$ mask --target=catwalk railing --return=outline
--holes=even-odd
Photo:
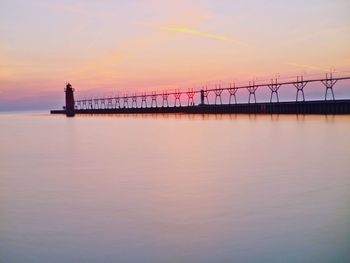
[[[302,76],[298,77],[293,81],[280,81],[276,78],[269,82],[256,84],[256,81],[250,81],[248,85],[237,86],[232,84],[225,88],[217,84],[215,88],[209,89],[205,88],[196,90],[192,89],[185,91],[177,90],[173,91],[169,91],[133,94],[129,95],[100,98],[81,99],[75,101],[75,109],[80,110],[105,109],[132,108],[143,108],[172,107],[193,106],[198,104],[214,105],[223,104],[223,91],[228,97],[227,105],[237,104],[237,92],[240,90],[248,90],[248,104],[257,103],[256,91],[261,88],[266,87],[270,92],[270,103],[276,103],[280,102],[279,95],[279,91],[282,86],[293,85],[296,90],[295,102],[306,101],[304,90],[309,83],[320,82],[325,88],[324,100],[335,100],[334,86],[338,81],[349,80],[350,76],[344,77],[334,77],[330,72],[325,78],[311,79],[306,79]],[[209,94],[213,95],[214,102],[210,104]],[[172,97],[172,106],[169,102],[170,97]],[[182,101],[185,97],[186,102]]]

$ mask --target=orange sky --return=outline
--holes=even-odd
[[[241,81],[256,78],[269,78],[278,74],[284,76],[319,73],[333,70],[350,73],[350,2],[345,0],[327,1],[263,1],[254,0],[222,1],[196,0],[190,1],[162,1],[158,0],[140,1],[84,1],[4,0],[0,13],[0,109],[15,109],[24,103],[29,108],[50,107],[51,104],[58,105],[64,100],[62,92],[65,81],[70,81],[77,90],[77,95],[81,97],[93,93],[98,95],[145,90],[154,90],[196,87],[221,81]]]

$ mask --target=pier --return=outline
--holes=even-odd
[[[277,79],[273,79],[269,82],[257,84],[253,81],[246,85],[242,86],[230,85],[224,88],[219,85],[211,89],[203,88],[198,90],[190,89],[186,91],[177,90],[169,92],[170,91],[143,93],[111,97],[74,100],[74,90],[71,84],[68,83],[65,90],[66,96],[66,106],[61,110],[52,110],[50,114],[65,114],[70,117],[76,114],[171,114],[175,113],[192,114],[350,114],[350,99],[344,99],[340,100],[335,97],[334,87],[337,82],[350,79],[350,77],[334,77],[330,72],[325,78],[317,79],[304,79],[303,76],[298,77],[293,81],[282,82]],[[307,100],[305,96],[304,89],[310,83],[320,83],[325,89],[324,97],[320,100]],[[296,91],[295,101],[280,101],[279,96],[280,87],[288,85],[294,87]],[[256,90],[264,88],[270,92],[270,102],[257,102]],[[237,92],[243,89],[248,91],[247,103],[237,103]],[[226,103],[223,99],[223,93],[226,93]]]

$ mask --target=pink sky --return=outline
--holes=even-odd
[[[293,76],[299,74],[311,75],[333,70],[350,75],[350,2],[345,0],[291,1],[226,0],[220,1],[199,0],[187,1],[162,1],[158,0],[140,1],[85,1],[3,0],[0,14],[0,109],[32,109],[56,107],[63,103],[63,90],[65,81],[70,81],[76,89],[78,98],[93,94],[100,96],[113,94],[120,92],[148,91],[179,88],[194,88],[219,82],[227,82],[269,78],[276,76]]]

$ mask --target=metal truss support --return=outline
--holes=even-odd
[[[105,99],[100,99],[100,103],[101,109],[105,109],[106,108]]]
[[[169,107],[168,99],[169,95],[167,91],[164,91],[162,94],[162,107]]]
[[[109,109],[113,108],[112,98],[108,98],[108,102],[107,107]]]
[[[115,108],[120,108],[120,97],[118,96],[114,98],[115,100]]]
[[[214,90],[215,96],[215,106],[217,103],[218,98],[220,100],[220,104],[222,104],[222,100],[221,95],[223,91],[223,90],[219,84],[219,89],[216,85],[216,89]]]
[[[188,99],[188,106],[191,106],[189,105],[193,106],[195,105],[194,101],[194,97],[195,93],[193,90],[194,89],[189,89],[187,93]]]
[[[230,84],[230,88],[228,90],[230,95],[229,100],[229,104],[231,104],[232,100],[232,96],[234,99],[236,105],[237,103],[237,101],[236,94],[238,90],[238,88],[236,88],[235,83],[232,87],[232,84]]]
[[[221,92],[228,92],[230,96],[227,105],[237,104],[237,92],[241,89],[246,89],[249,93],[248,100],[248,104],[257,103],[256,92],[259,87],[267,87],[270,91],[270,99],[269,103],[280,103],[279,90],[282,86],[293,85],[296,89],[296,102],[302,101],[306,101],[304,90],[307,84],[313,83],[325,86],[324,100],[336,101],[334,89],[337,82],[343,80],[350,80],[350,76],[346,77],[336,77],[334,72],[326,74],[325,78],[321,78],[304,80],[303,76],[299,76],[294,80],[289,80],[281,82],[277,77],[268,82],[256,84],[256,81],[250,81],[248,85],[238,86],[233,83],[228,86],[223,86],[219,84],[208,90],[205,86],[200,90],[195,90],[191,88],[183,92],[178,89],[170,92],[165,90],[159,93],[155,92],[149,93],[134,93],[129,95],[117,92],[116,97],[90,97],[83,99],[76,100],[70,104],[70,109],[83,110],[93,110],[105,112],[101,109],[134,108],[132,109],[155,107],[156,109],[162,105],[162,107],[170,107],[168,99],[170,95],[170,101],[171,107],[178,107],[195,105],[197,99],[200,105],[205,105],[214,106],[214,101],[210,101],[214,96],[210,92],[215,94],[215,101],[215,105],[226,103],[226,93],[223,97]],[[181,96],[187,97],[187,104],[185,97],[181,102]]]
[[[94,109],[99,109],[99,99],[94,99]]]
[[[248,85],[247,89],[249,93],[248,102],[250,105],[251,101],[251,97],[255,98],[254,99],[254,103],[258,102],[256,100],[256,95],[255,93],[258,88],[259,87],[255,85],[255,81],[251,81],[253,82],[249,82],[249,87]]]
[[[144,106],[144,104],[147,109],[147,97],[146,93],[145,93],[141,95],[141,108],[145,107]]]
[[[300,80],[298,75],[297,78],[297,82],[293,84],[296,88],[297,89],[296,98],[296,102],[300,101],[298,100],[299,96],[299,93],[301,93],[302,97],[302,101],[305,101],[304,89],[308,82],[303,80],[303,76],[300,77]]]
[[[152,109],[155,102],[155,106],[157,109],[157,93],[156,92],[152,92],[151,98],[152,100],[151,105],[151,107]]]
[[[88,101],[88,107],[89,109],[93,109],[93,101],[94,100],[90,99]]]
[[[207,86],[203,91],[203,105],[205,100],[206,101],[208,105],[209,103],[209,92],[211,91],[208,91]]]
[[[333,79],[333,75],[331,72],[330,75],[326,74],[326,78],[325,80],[321,80],[321,81],[324,85],[326,88],[325,96],[325,100],[327,100],[328,89],[329,90],[330,90],[332,95],[332,99],[335,100],[335,97],[333,88],[334,86],[337,82],[338,81]]]
[[[123,108],[129,108],[129,102],[128,104],[129,100],[129,99],[127,95],[126,94],[123,98]]]
[[[277,102],[279,102],[279,98],[278,91],[281,86],[281,84],[278,84],[277,79],[276,77],[275,82],[272,78],[271,80],[271,84],[268,85],[268,87],[271,91],[270,103],[272,103],[273,99],[273,95],[276,94]]]
[[[135,93],[132,97],[132,108],[135,108],[133,107],[137,108],[138,107],[137,102],[137,97]]]
[[[175,98],[174,108],[175,107],[177,107],[177,103],[178,101],[180,108],[181,106],[181,102],[180,98],[181,96],[181,92],[178,90],[176,90],[174,94]]]

